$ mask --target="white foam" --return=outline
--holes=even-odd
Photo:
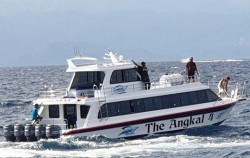
[[[141,139],[129,141],[115,142],[114,143],[110,142],[81,141],[75,140],[44,140],[39,142],[29,143],[16,143],[0,142],[0,153],[1,157],[32,157],[36,156],[55,157],[75,157],[104,157],[119,156],[123,157],[142,156],[150,156],[154,152],[162,152],[173,153],[190,152],[200,148],[230,148],[242,146],[249,147],[250,145],[250,140],[225,138],[219,137],[214,138],[210,137],[201,137],[193,136],[180,135],[176,136],[167,136],[155,138],[145,139]],[[48,143],[49,145],[53,145],[53,143],[57,143],[58,147],[51,146],[51,149],[42,149],[45,147],[41,146],[45,143]],[[77,146],[71,150],[67,148],[63,149],[64,145],[73,146]],[[62,146],[61,150],[60,148]]]

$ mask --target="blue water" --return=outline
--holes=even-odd
[[[154,135],[140,139],[132,140],[128,140],[108,139],[102,136],[96,136],[85,138],[69,138],[50,140],[43,140],[36,142],[15,143],[9,142],[5,142],[2,126],[7,123],[20,123],[24,122],[25,118],[29,118],[32,106],[32,101],[38,97],[38,92],[43,89],[45,85],[57,88],[66,88],[65,86],[69,84],[72,74],[65,72],[66,66],[42,66],[38,67],[18,67],[0,68],[0,157],[210,157],[250,157],[250,100],[240,102],[234,107],[228,119],[221,126],[213,126],[191,129],[176,134]],[[250,61],[242,62],[229,62],[207,63],[197,63],[198,68],[200,75],[199,77],[201,82],[205,83],[209,82],[211,86],[220,79],[225,76],[230,75],[232,80],[229,82],[233,85],[237,82],[242,82],[250,79]],[[149,73],[152,81],[157,81],[162,74],[173,72],[183,72],[185,65],[178,62],[159,62],[155,63],[148,63]]]

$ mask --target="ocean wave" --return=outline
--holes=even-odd
[[[36,142],[15,142],[19,145],[15,146],[15,149],[25,149],[44,150],[72,150],[79,149],[86,150],[92,148],[100,147],[104,147],[108,145],[106,144],[111,144],[118,143],[126,141],[122,139],[113,139],[107,138],[103,136],[93,136],[91,137],[72,137],[68,138],[50,139],[43,139]]]
[[[192,156],[199,155],[200,152],[215,151],[214,155],[216,155],[216,152],[221,151],[227,150],[224,155],[229,155],[233,156],[238,155],[249,155],[249,152],[245,151],[244,152],[240,151],[236,152],[231,150],[239,148],[248,148],[250,144],[250,140],[240,139],[226,139],[223,137],[215,137],[217,138],[209,137],[192,136],[182,135],[175,136],[167,136],[159,137],[151,139],[142,139],[111,142],[109,141],[105,142],[103,137],[101,143],[98,137],[95,142],[91,137],[90,141],[84,138],[80,139],[64,139],[46,140],[42,140],[37,142],[29,143],[26,142],[22,143],[14,143],[11,146],[10,143],[0,143],[0,151],[2,154],[1,147],[5,148],[8,146],[7,150],[11,150],[13,152],[26,151],[28,155],[35,156],[44,156],[48,155],[57,157],[63,155],[63,157],[70,157],[74,156],[81,157],[124,157],[139,156],[145,157],[162,154],[166,154],[174,156],[182,156],[186,153],[186,156]],[[199,151],[199,153],[195,153],[195,151]]]
[[[4,107],[19,106],[24,106],[29,105],[33,102],[32,101],[28,101],[16,100],[8,100],[6,101],[2,101],[0,105]]]

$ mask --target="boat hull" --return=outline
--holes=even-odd
[[[148,135],[156,134],[161,133],[175,132],[183,130],[190,128],[206,126],[211,125],[216,125],[220,124],[225,121],[232,109],[236,102],[231,103],[219,106],[202,109],[171,114],[172,115],[166,115],[148,118],[137,120],[102,126],[86,128],[73,129],[69,131],[63,132],[63,136],[85,136],[102,135],[109,138],[136,138]]]

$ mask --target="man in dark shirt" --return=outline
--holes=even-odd
[[[197,63],[193,62],[193,57],[191,57],[190,60],[186,65],[186,70],[188,77],[188,82],[194,82],[195,71],[198,75],[198,71],[196,65],[196,64]]]
[[[148,73],[148,68],[147,70],[146,64],[145,62],[141,62],[141,66],[136,63],[132,60],[133,63],[137,66],[137,70],[140,75],[142,80],[145,84],[145,89],[150,89],[150,81]]]

